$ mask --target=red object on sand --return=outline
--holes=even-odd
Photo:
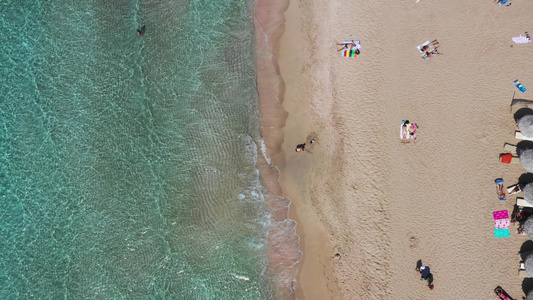
[[[500,162],[508,164],[510,164],[511,160],[512,160],[513,156],[511,153],[507,153],[505,154],[501,154],[500,157]]]

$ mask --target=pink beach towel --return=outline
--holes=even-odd
[[[510,227],[510,220],[508,219],[499,219],[494,221],[495,223],[495,229],[509,229]]]
[[[494,211],[493,214],[495,220],[503,219],[507,219],[509,218],[508,211],[506,210],[502,210],[500,211]]]

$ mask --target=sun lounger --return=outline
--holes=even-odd
[[[525,269],[519,269],[519,270],[518,274],[520,278],[527,278],[531,277],[527,272]]]
[[[521,184],[516,184],[508,187],[507,186],[507,191],[509,195],[512,195],[523,191],[522,190],[523,185]]]
[[[513,298],[500,286],[499,286],[494,289],[494,293],[498,296],[500,300],[514,300],[514,298]]]
[[[516,205],[518,205],[520,207],[528,207],[533,208],[533,205],[528,203],[525,199],[521,197],[517,197],[516,201]]]
[[[525,136],[519,131],[515,131],[515,137],[516,139],[525,140],[533,141],[533,138],[530,138]]]
[[[516,145],[508,144],[510,143],[505,143],[504,146],[504,150],[505,150],[514,154],[517,154],[517,147]]]
[[[520,278],[527,278],[531,277],[527,271],[526,271],[524,262],[520,262],[520,266],[519,269],[518,274]]]
[[[509,153],[504,153],[506,154],[500,154],[500,156],[499,158],[501,163],[512,164],[516,164],[520,163],[519,157],[513,155]]]

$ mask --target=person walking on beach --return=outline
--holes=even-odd
[[[431,273],[430,272],[427,279],[428,283],[428,287],[431,291],[432,290],[434,289],[433,280],[433,274]]]
[[[301,152],[305,151],[305,147],[306,143],[302,143],[304,144],[298,144],[296,147],[295,151],[297,152]]]

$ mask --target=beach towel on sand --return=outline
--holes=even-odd
[[[507,3],[507,2],[511,2],[511,0],[503,0],[503,1],[498,3],[498,5],[502,6],[503,5]],[[511,3],[507,4],[510,5],[511,5]]]
[[[343,57],[357,57],[358,54],[360,54],[360,50],[361,46],[360,40],[346,40],[348,41],[344,41],[343,44],[348,45],[352,44],[353,43],[355,44],[354,48],[350,49],[345,49],[341,52]]]
[[[510,227],[510,220],[508,219],[499,219],[494,221],[495,223],[495,229],[509,229]]]
[[[516,87],[518,88],[521,93],[523,93],[527,91],[527,88],[524,87],[519,81],[520,80],[515,80],[514,82]]]
[[[512,1],[510,0],[504,0],[498,3],[499,5],[500,6],[501,6],[507,3],[508,2]]]
[[[493,212],[494,220],[504,219],[508,219],[509,217],[508,211],[506,210],[502,210],[500,211],[495,211]]]
[[[510,233],[509,229],[494,229],[494,235],[496,238],[505,237],[510,237]]]
[[[525,36],[519,35],[521,36],[515,37],[512,38],[513,42],[517,43],[518,44],[528,43],[531,42],[531,39],[526,36]]]

